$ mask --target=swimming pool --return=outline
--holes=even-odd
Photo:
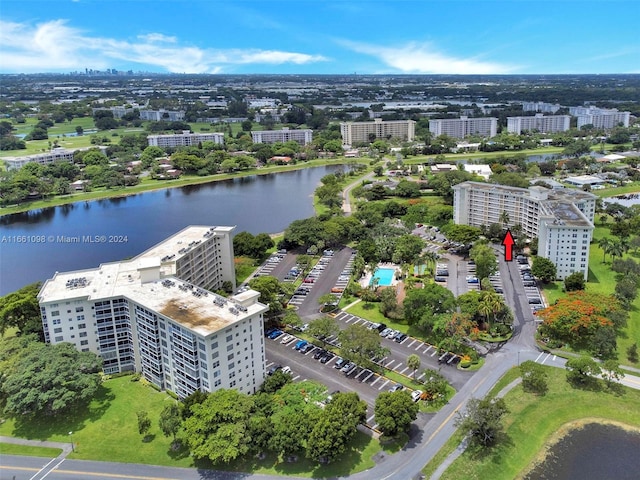
[[[372,278],[370,284],[374,284],[374,279],[378,279],[377,286],[391,286],[394,278],[395,269],[391,268],[377,268],[374,273]]]

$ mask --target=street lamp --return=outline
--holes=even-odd
[[[72,452],[75,452],[73,439],[72,435],[73,433],[72,431],[68,431],[70,432],[68,433],[70,437],[71,441]]]

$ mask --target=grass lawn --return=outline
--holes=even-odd
[[[521,385],[517,386],[504,397],[510,411],[504,419],[506,438],[492,449],[482,449],[469,448],[444,474],[441,479],[516,479],[534,460],[541,451],[547,441],[567,423],[588,419],[607,420],[620,422],[640,429],[640,391],[625,388],[623,395],[617,395],[605,390],[598,392],[571,388],[566,381],[565,370],[551,367],[544,367],[548,375],[549,392],[542,398],[523,391]],[[424,472],[428,474],[434,471],[437,466],[448,454],[445,449],[456,446],[463,437],[459,432],[445,445],[441,454],[425,468]],[[509,373],[515,378],[518,374],[518,370],[514,369],[515,373]],[[492,392],[498,392],[497,386]]]
[[[243,282],[258,268],[255,264],[254,260],[248,257],[235,257],[234,259],[236,278],[236,282],[238,285]]]
[[[69,457],[76,459],[148,464],[179,467],[194,467],[257,472],[273,474],[290,474],[328,477],[343,476],[374,466],[372,458],[380,449],[379,442],[366,434],[358,432],[346,454],[329,465],[319,466],[304,458],[295,463],[280,462],[273,456],[260,460],[250,457],[223,467],[210,465],[205,462],[194,462],[186,450],[172,451],[170,447],[171,439],[164,436],[158,426],[159,415],[166,404],[176,401],[165,393],[157,391],[141,382],[132,382],[130,377],[121,377],[105,381],[96,397],[87,410],[75,412],[67,418],[51,419],[41,418],[32,422],[8,419],[0,425],[0,435],[31,439],[70,442],[68,431],[72,431],[76,450]],[[138,433],[136,411],[145,410],[152,422],[148,441],[143,442],[142,436]],[[1,444],[2,453],[14,453],[7,444]],[[31,453],[23,447],[23,455],[42,455],[37,451]],[[54,456],[54,449],[45,456]]]
[[[26,446],[8,443],[0,443],[0,455],[12,455],[33,456],[49,458],[56,458],[62,451],[62,449],[45,447]]]

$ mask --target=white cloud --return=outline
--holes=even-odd
[[[6,22],[0,20],[0,70],[7,72],[26,72],[64,71],[88,68],[102,69],[120,65],[124,62],[139,64],[141,69],[159,67],[173,73],[218,73],[234,65],[247,64],[305,64],[327,60],[324,56],[293,52],[252,49],[207,49],[181,44],[178,38],[158,33],[150,33],[138,36],[135,42],[110,38],[93,37],[78,29],[68,26],[64,20],[56,20],[34,25]]]
[[[482,61],[478,57],[460,58],[446,55],[438,51],[431,44],[411,42],[402,46],[394,47],[374,45],[354,42],[340,39],[339,43],[356,52],[376,57],[385,64],[397,71],[404,73],[429,74],[503,74],[512,72],[518,68],[517,66],[492,62]]]

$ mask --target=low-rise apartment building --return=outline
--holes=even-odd
[[[574,272],[579,271],[587,278],[588,270],[589,247],[594,227],[593,223],[597,196],[587,192],[569,189],[558,189],[550,190],[543,187],[533,186],[527,189],[479,182],[464,182],[454,186],[454,223],[479,227],[505,223],[509,226],[521,225],[525,234],[531,238],[538,238],[538,254],[553,261],[556,265],[558,278],[562,279]]]
[[[60,273],[45,282],[38,296],[46,341],[51,343],[70,342],[83,351],[91,351],[101,356],[105,374],[136,371],[160,388],[170,390],[183,399],[197,390],[212,391],[222,388],[234,388],[247,393],[254,393],[265,378],[263,315],[269,308],[258,302],[259,293],[245,288],[227,299],[203,288],[219,289],[225,281],[235,284],[235,271],[233,266],[232,227],[191,226],[130,260],[103,264],[93,269]]]
[[[73,149],[68,149],[60,147],[53,148],[48,152],[17,157],[5,157],[2,159],[6,164],[8,170],[18,169],[29,163],[37,163],[42,165],[46,165],[57,162],[73,162],[75,152],[80,151],[85,151],[94,148],[99,148],[102,152],[106,151],[107,147],[103,146],[95,147],[96,146]]]

